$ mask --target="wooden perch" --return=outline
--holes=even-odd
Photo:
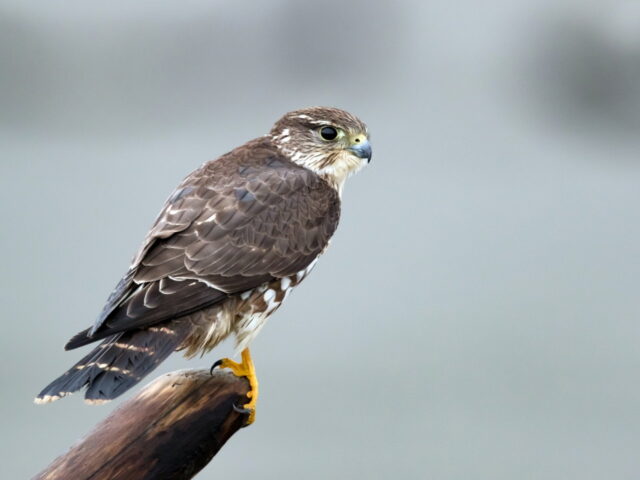
[[[66,453],[55,460],[32,480],[138,480],[153,479],[174,480],[191,479],[208,463],[229,438],[247,422],[248,414],[233,408],[247,403],[248,380],[237,377],[227,370],[214,370],[212,376],[208,370],[187,370],[173,372],[159,377],[149,384],[136,396],[123,404]]]

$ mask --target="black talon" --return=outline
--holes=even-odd
[[[231,405],[233,406],[232,407],[235,412],[246,415],[249,415],[253,412],[249,409],[244,408],[242,407],[238,407],[235,403]],[[247,426],[247,424],[246,424],[242,426]]]
[[[251,414],[251,410],[246,408],[237,406],[234,402],[232,405],[233,410],[237,412],[237,413],[246,414]]]
[[[216,367],[220,366],[223,362],[222,360],[218,360],[211,366],[210,371],[210,375],[213,375],[213,371]]]

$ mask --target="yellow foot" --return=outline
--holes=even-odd
[[[253,423],[255,419],[255,411],[258,395],[258,382],[253,362],[248,347],[241,352],[242,363],[238,363],[228,358],[222,359],[216,362],[212,368],[218,367],[227,368],[231,370],[235,376],[247,378],[250,384],[250,391],[246,394],[250,401],[242,406],[243,408],[249,411],[249,417],[246,425],[249,425]]]

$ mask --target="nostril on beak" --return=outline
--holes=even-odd
[[[350,149],[354,154],[360,158],[366,159],[368,163],[371,158],[372,151],[368,140],[358,137],[354,139],[354,145]]]

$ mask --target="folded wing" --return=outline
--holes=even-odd
[[[72,338],[65,348],[74,348],[120,332],[141,328],[184,316],[222,301],[229,296],[250,290],[270,280],[295,274],[304,269],[324,250],[337,225],[339,217],[339,198],[335,190],[314,173],[296,165],[256,141],[253,147],[249,144],[205,165],[188,176],[167,201],[131,266],[110,297],[95,325]]]

